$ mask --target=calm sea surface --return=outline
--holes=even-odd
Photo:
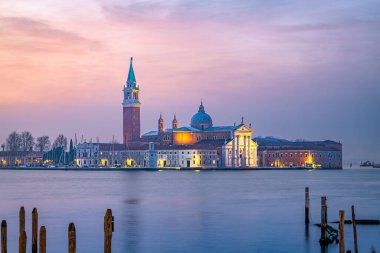
[[[358,169],[322,171],[232,171],[207,172],[181,171],[148,172],[40,171],[0,171],[0,219],[6,219],[8,223],[8,252],[18,252],[18,214],[20,206],[26,206],[26,228],[28,236],[28,253],[31,248],[31,213],[33,207],[37,207],[39,214],[39,225],[45,225],[47,230],[47,251],[54,253],[67,252],[67,227],[70,222],[74,222],[77,230],[77,252],[103,252],[103,218],[107,208],[111,208],[115,217],[115,231],[113,235],[113,252],[123,253],[128,252],[219,252],[321,252],[318,241],[320,233],[320,229],[312,225],[306,230],[304,223],[304,187],[309,185],[311,197],[311,223],[320,222],[320,195],[326,195],[328,202],[328,220],[337,221],[339,209],[345,209],[347,220],[351,215],[350,208],[353,203],[356,207],[357,219],[380,219],[380,169]],[[369,252],[372,246],[380,253],[380,226],[358,226],[359,252]],[[353,249],[352,230],[351,225],[346,225],[346,249]],[[338,245],[331,245],[326,252],[338,252]]]

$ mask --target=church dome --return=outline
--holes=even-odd
[[[203,105],[201,101],[201,104],[198,111],[191,119],[191,127],[198,128],[196,129],[204,130],[210,127],[212,127],[213,123],[212,122],[212,118],[206,113]]]

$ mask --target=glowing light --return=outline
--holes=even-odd
[[[103,159],[100,160],[101,167],[102,166],[108,166],[109,164],[109,163],[108,159],[103,158]]]
[[[174,144],[183,145],[191,144],[195,143],[195,141],[191,132],[175,132],[173,137],[174,139]]]
[[[199,170],[195,170],[196,173],[199,173],[201,171]]]
[[[125,166],[128,167],[133,167],[134,165],[134,160],[130,158],[129,158],[125,160]]]
[[[53,160],[47,160],[49,159],[43,161],[44,166],[45,165],[52,164],[53,162]]]
[[[309,152],[307,162],[309,164],[313,164],[313,160],[311,155]]]

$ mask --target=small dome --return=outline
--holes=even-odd
[[[206,113],[205,112],[203,104],[202,105],[202,101],[198,111],[191,119],[191,127],[198,128],[196,129],[204,130],[210,127],[212,127],[213,123],[212,122],[212,118]]]

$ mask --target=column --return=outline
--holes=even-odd
[[[235,137],[233,133],[232,135],[232,155],[231,162],[232,160],[231,165],[231,167],[235,167],[235,151],[236,147],[235,142]]]
[[[248,166],[250,167],[252,163],[251,158],[251,137],[252,136],[248,135]]]
[[[248,167],[249,167],[249,163],[248,158],[249,157],[248,153],[249,137],[250,136],[245,136],[245,145],[244,149],[245,159],[245,166]]]
[[[236,147],[237,145],[237,151],[236,149],[237,154],[237,158],[235,159],[237,159],[236,166],[239,167],[241,166],[240,151],[240,135],[237,135],[237,143]]]

